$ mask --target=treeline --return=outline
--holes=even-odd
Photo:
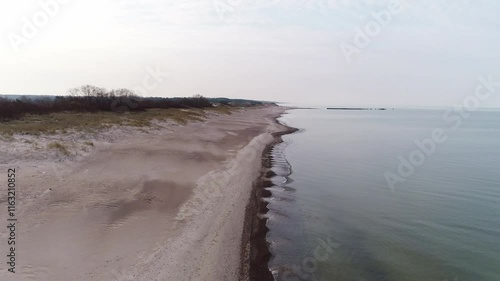
[[[213,107],[208,99],[202,96],[196,96],[189,98],[147,98],[138,96],[128,89],[119,89],[108,91],[106,89],[90,85],[85,85],[78,88],[71,89],[68,96],[47,97],[35,99],[30,99],[25,97],[13,100],[0,97],[0,120],[18,119],[27,114],[45,114],[68,111],[86,112],[109,111],[115,112],[134,111],[142,111],[150,109],[189,108],[198,108]]]

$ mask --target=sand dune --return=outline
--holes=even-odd
[[[18,216],[19,220],[18,247],[18,272],[13,276],[2,268],[0,280],[46,280],[57,281],[80,280],[237,280],[240,263],[240,247],[246,207],[253,184],[259,174],[262,150],[274,139],[271,133],[283,130],[284,126],[274,123],[275,118],[284,112],[284,108],[272,106],[241,110],[229,115],[215,115],[202,122],[191,123],[184,126],[171,126],[151,134],[145,133],[124,135],[112,142],[100,142],[86,155],[71,161],[57,161],[53,158],[43,159],[27,155],[1,163],[2,171],[13,166],[18,168]],[[0,212],[0,221],[6,221],[6,212]],[[0,232],[2,242],[7,234],[3,227]],[[6,252],[6,242],[0,245],[1,254]],[[5,202],[7,194],[1,193],[0,202]]]

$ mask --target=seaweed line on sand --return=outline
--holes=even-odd
[[[261,214],[267,214],[268,210],[268,203],[262,199],[272,196],[271,192],[265,189],[273,185],[270,179],[275,175],[270,169],[272,168],[272,149],[277,145],[283,142],[282,136],[294,133],[299,130],[279,123],[277,117],[275,122],[286,128],[280,132],[273,133],[274,140],[266,146],[262,154],[262,161],[261,172],[252,189],[250,199],[245,212],[245,223],[242,237],[241,252],[241,261],[239,279],[241,281],[251,281],[255,280],[262,281],[275,281],[268,265],[271,255],[266,237],[269,230],[267,226],[267,218]]]

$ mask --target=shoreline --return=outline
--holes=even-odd
[[[0,141],[1,146],[10,147],[0,157],[6,161],[0,164],[1,168],[16,167],[19,181],[19,219],[24,223],[18,234],[20,243],[18,255],[25,257],[18,265],[13,281],[37,277],[45,280],[66,281],[70,275],[73,280],[118,280],[122,281],[171,280],[238,280],[243,273],[254,276],[255,268],[259,268],[269,277],[267,262],[269,255],[265,238],[265,221],[257,217],[266,210],[260,199],[265,194],[263,177],[270,162],[269,151],[288,129],[276,121],[288,108],[276,106],[239,109],[230,115],[210,115],[204,121],[178,125],[167,122],[161,128],[146,131],[126,128],[117,128],[92,136],[93,146],[82,146],[90,137],[80,134],[17,137],[13,142]],[[70,147],[69,143],[80,144],[70,157],[56,150],[39,149],[31,151],[32,142],[40,142],[57,141]],[[250,259],[244,268],[241,249],[248,249],[247,254],[260,253],[257,259]],[[5,212],[0,212],[0,219],[6,219]],[[4,275],[8,273],[0,270],[0,280]],[[6,230],[0,230],[0,237],[4,236]],[[2,243],[0,253],[6,251]],[[6,201],[1,194],[0,202]],[[17,157],[11,157],[15,151]]]
[[[269,262],[272,255],[269,248],[269,243],[266,238],[269,229],[267,226],[267,218],[262,216],[268,213],[268,203],[262,199],[271,197],[272,193],[265,188],[273,186],[271,178],[276,175],[272,170],[272,149],[277,145],[283,142],[282,136],[295,133],[298,129],[281,124],[278,119],[286,113],[286,111],[274,119],[275,123],[284,129],[277,132],[272,133],[273,140],[267,144],[262,152],[260,175],[254,182],[248,204],[245,210],[245,220],[242,236],[239,281],[251,281],[255,280],[264,281],[274,281],[274,278],[269,268]]]

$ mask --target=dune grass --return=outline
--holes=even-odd
[[[94,146],[94,143],[91,141],[85,141],[84,144],[88,146]]]
[[[52,149],[56,149],[63,153],[65,155],[69,155],[70,153],[66,146],[58,142],[53,142],[49,144],[48,143],[48,148]]]
[[[232,114],[235,109],[235,107],[224,105],[219,105],[221,106],[215,107],[209,110],[210,111],[217,112],[215,113],[228,115]]]
[[[189,109],[150,109],[145,111],[123,112],[62,112],[39,115],[27,115],[17,120],[3,121],[0,122],[0,135],[5,139],[11,139],[12,134],[20,134],[33,135],[48,134],[65,133],[71,130],[84,131],[91,133],[101,129],[105,129],[114,126],[149,127],[153,126],[152,121],[156,120],[161,121],[171,120],[180,124],[185,124],[191,121],[204,121],[208,112],[214,112],[220,114],[230,114],[237,108],[228,106],[221,107],[202,109],[197,108]]]

